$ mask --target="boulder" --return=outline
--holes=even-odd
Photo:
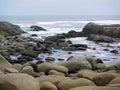
[[[91,65],[87,60],[85,57],[73,57],[68,60],[70,61],[63,61],[58,63],[58,65],[61,65],[67,67],[69,69],[69,73],[74,73],[82,69],[87,69],[92,70],[92,66]]]
[[[70,89],[71,90],[119,90],[119,88],[117,87],[109,87],[105,86],[103,87],[91,86],[81,86],[83,87],[78,87]]]
[[[46,56],[45,61],[50,62],[54,62],[55,60],[55,58],[53,57],[47,57]]]
[[[19,71],[13,68],[5,68],[5,73],[18,73]]]
[[[108,43],[116,41],[112,38],[107,36],[94,34],[92,34],[88,35],[88,38],[86,39],[98,42],[108,42]]]
[[[10,64],[1,54],[0,56],[0,70],[2,71],[6,70],[4,69],[8,67],[9,68],[13,67],[12,66],[12,64]]]
[[[41,84],[40,89],[41,90],[58,90],[56,86],[53,84],[49,82],[45,82]]]
[[[0,71],[0,76],[5,74],[4,73],[3,71]]]
[[[71,44],[70,47],[74,47],[75,50],[86,50],[87,49],[87,45],[85,44]]]
[[[31,49],[27,50],[29,49],[25,49],[22,53],[23,56],[29,56],[34,58],[38,56],[38,53],[35,51]],[[29,59],[28,58],[28,60],[29,60]]]
[[[73,30],[69,31],[66,35],[66,37],[70,38],[73,37],[80,37],[81,35],[81,33],[79,32],[73,31],[75,30]]]
[[[59,72],[55,70],[50,70],[48,74],[51,75],[56,75],[65,76],[65,74],[61,72]]]
[[[104,72],[100,73],[95,72],[88,70],[90,71],[86,70],[82,70],[78,72],[77,76],[81,78],[86,78],[93,81],[96,85],[100,86],[104,86],[108,84],[111,80],[119,76],[120,76],[119,74],[115,73]]]
[[[34,78],[33,77],[26,74],[21,74],[17,73],[15,74],[11,73],[13,74],[8,74],[0,76],[0,90],[40,90],[40,87],[38,81]]]
[[[120,74],[120,61],[116,61],[118,60],[114,61],[111,61],[105,64],[108,71],[109,70],[116,70],[118,74],[119,72]]]
[[[22,65],[20,64],[13,64],[13,68],[19,71],[19,73],[22,69]]]
[[[24,33],[18,25],[14,25],[14,24],[8,22],[0,21],[0,35],[6,36],[10,36],[19,35],[22,33]]]
[[[119,87],[120,89],[120,76],[118,77],[117,77],[110,81],[110,83],[106,86],[115,87]]]
[[[55,70],[60,72],[67,73],[68,71],[69,70],[65,67],[54,63],[46,63],[48,62],[40,64],[39,64],[37,68],[37,69],[39,72],[43,72],[47,73],[51,70]]]
[[[95,84],[91,81],[87,79],[81,78],[79,78],[74,80],[70,79],[64,80],[59,82],[58,85],[57,85],[59,90],[70,90],[72,88],[83,86],[95,86]]]
[[[31,75],[35,77],[39,76],[36,71],[35,73],[33,69],[31,66],[25,66],[21,71],[21,73],[25,73],[29,75]]]
[[[40,85],[45,82],[49,82],[55,84],[53,85],[57,85],[60,81],[66,80],[71,78],[63,76],[55,75],[45,75],[47,76],[43,75],[41,76],[36,78],[40,84]]]
[[[36,26],[31,26],[30,29],[31,27],[31,31],[47,31],[47,30],[41,27],[34,25]]]
[[[82,33],[83,36],[88,36],[90,34],[95,34],[108,36],[116,38],[120,38],[120,25],[100,25],[93,23],[90,23],[86,24],[81,33]]]

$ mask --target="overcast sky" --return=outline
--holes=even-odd
[[[120,0],[0,0],[0,15],[120,15]]]

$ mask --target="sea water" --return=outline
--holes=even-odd
[[[66,16],[61,15],[57,16],[53,15],[54,16],[48,16],[44,15],[46,16],[0,16],[0,21],[6,21],[19,25],[22,29],[22,30],[26,32],[26,34],[22,34],[23,36],[28,37],[34,34],[38,35],[37,37],[33,37],[33,38],[44,39],[45,37],[53,35],[62,33],[66,33],[70,31],[70,30],[81,31],[82,31],[83,27],[88,23],[91,22],[99,24],[104,24],[108,25],[113,24],[120,24],[120,16],[93,16],[89,15],[79,16],[74,16],[70,15]],[[88,49],[85,51],[73,51],[72,54],[70,54],[66,51],[60,50],[53,50],[53,54],[47,54],[49,53],[43,54],[39,54],[39,57],[42,57],[44,59],[47,57],[55,57],[57,61],[57,59],[65,59],[65,60],[71,56],[90,56],[94,57],[99,58],[106,62],[110,60],[120,60],[119,54],[115,54],[108,52],[110,51],[105,51],[102,49],[110,49],[108,50],[116,49],[120,52],[119,48],[115,48],[120,46],[120,44],[119,42],[111,43],[109,44],[113,47],[107,47],[108,43],[101,43],[97,44],[94,42],[86,40],[86,37],[80,37],[78,38],[70,38],[71,41],[76,44],[77,42],[77,44],[81,43],[82,44],[86,44],[91,48],[96,48],[96,50]],[[46,31],[30,31],[30,26],[31,26],[34,25],[40,26],[46,29],[48,30]]]

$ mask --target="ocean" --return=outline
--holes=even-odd
[[[23,36],[28,37],[32,35],[33,34],[37,34],[38,36],[32,38],[44,39],[45,37],[53,35],[62,33],[66,33],[70,31],[70,30],[81,31],[82,31],[82,29],[87,23],[91,22],[99,24],[108,24],[106,25],[113,24],[120,24],[120,16],[93,16],[89,15],[79,16],[74,16],[70,15],[66,16],[61,15],[57,16],[53,15],[47,15],[43,16],[0,16],[0,21],[7,21],[12,23],[15,24],[19,25],[22,29],[22,30],[26,32],[26,34],[22,34]],[[109,44],[107,43],[101,43],[97,44],[94,42],[86,40],[86,37],[82,37],[80,38],[70,38],[71,41],[76,44],[86,44],[91,48],[96,48],[96,50],[88,49],[85,51],[72,51],[71,50],[72,54],[70,54],[66,51],[60,50],[53,50],[53,54],[47,54],[49,53],[43,54],[39,54],[38,58],[39,57],[42,57],[44,59],[47,57],[53,57],[57,60],[58,59],[65,59],[65,60],[71,56],[89,56],[102,59],[104,62],[108,62],[110,60],[120,60],[119,54],[115,54],[108,52],[104,51],[106,48],[110,50],[115,49],[119,49],[116,47],[120,46],[120,42],[110,43],[110,45],[114,47],[110,48],[111,47],[105,47]],[[46,29],[48,30],[46,31],[28,31],[30,30],[30,26],[31,26],[34,25],[40,26]],[[120,54],[120,49],[119,52]]]
[[[81,16],[77,15],[76,16],[74,15],[65,15],[67,16],[61,15],[56,15],[58,16],[52,15],[47,15],[41,16],[37,15],[35,16],[0,16],[0,21],[6,21],[19,25],[22,29],[28,33],[27,35],[25,34],[27,36],[32,34],[36,34],[40,37],[39,38],[42,36],[47,36],[56,34],[61,33],[66,33],[70,31],[70,30],[81,31],[82,29],[87,23],[92,22],[100,24],[120,24],[120,16],[106,16],[108,15],[104,16],[86,15],[79,15]],[[42,27],[48,30],[47,32],[35,32],[29,31],[30,28],[29,27],[33,25],[37,25]]]

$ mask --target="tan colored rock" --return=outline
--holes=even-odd
[[[40,89],[43,90],[57,90],[57,87],[53,84],[49,82],[45,82],[41,84]]]
[[[91,81],[87,79],[83,78],[79,78],[74,80],[71,79],[63,80],[59,82],[57,86],[58,86],[59,90],[68,90],[72,88],[83,86],[95,86],[95,84]]]
[[[59,72],[55,70],[50,70],[48,74],[51,75],[56,75],[65,76],[65,74],[61,72]]]
[[[1,54],[0,56],[0,70],[3,71],[4,71],[6,67],[11,68],[12,67],[12,63],[11,65]]]
[[[108,84],[111,80],[119,76],[117,75],[119,74],[113,73],[102,73],[98,75],[93,78],[94,83],[99,86],[104,86]]]
[[[92,68],[92,70],[95,70],[97,63],[96,59],[92,57],[86,57],[86,60],[91,64]]]
[[[39,82],[41,84],[47,81],[48,82],[50,82],[54,84],[55,85],[57,85],[60,81],[69,79],[69,77],[62,76],[54,75],[50,75],[46,76],[41,76],[36,78]]]
[[[117,77],[112,80],[111,81],[109,84],[120,84],[120,76],[118,77]]]
[[[4,73],[3,71],[0,71],[0,76],[5,74]]]
[[[13,64],[13,68],[19,71],[19,73],[22,69],[22,65],[20,64]]]
[[[45,74],[46,73],[42,72],[37,73],[40,75],[38,76],[45,76]]]
[[[99,73],[88,70],[82,70],[78,72],[77,76],[82,78],[86,78],[92,80],[96,85],[101,86],[107,85],[111,80],[119,76],[119,74],[115,73],[109,73],[107,72]]]
[[[110,62],[109,62],[105,64],[108,71],[109,70],[116,70],[119,74],[120,72],[120,61],[112,61]]]
[[[19,71],[13,68],[5,68],[5,73],[19,73]]]
[[[47,73],[51,70],[55,70],[60,72],[67,73],[68,71],[69,70],[65,67],[57,64],[51,63],[46,62],[46,63],[39,64],[37,68],[37,69],[39,72],[43,72]]]
[[[15,74],[12,73],[10,74],[8,74],[0,76],[0,90],[40,90],[39,82],[34,78],[31,76],[26,74],[14,73]]]
[[[38,77],[39,76],[36,71],[35,73],[33,69],[31,66],[25,66],[21,71],[21,73],[26,73],[26,74],[34,76],[34,77]]]
[[[88,60],[84,57],[74,57],[70,59],[68,60],[70,61],[66,61],[60,62],[57,64],[64,66],[68,68],[70,73],[74,73],[80,70],[84,69],[88,69],[92,70],[92,66]]]
[[[105,86],[103,87],[91,86],[81,86],[83,87],[78,87],[70,89],[71,90],[120,90],[120,88],[116,87],[109,87]]]

